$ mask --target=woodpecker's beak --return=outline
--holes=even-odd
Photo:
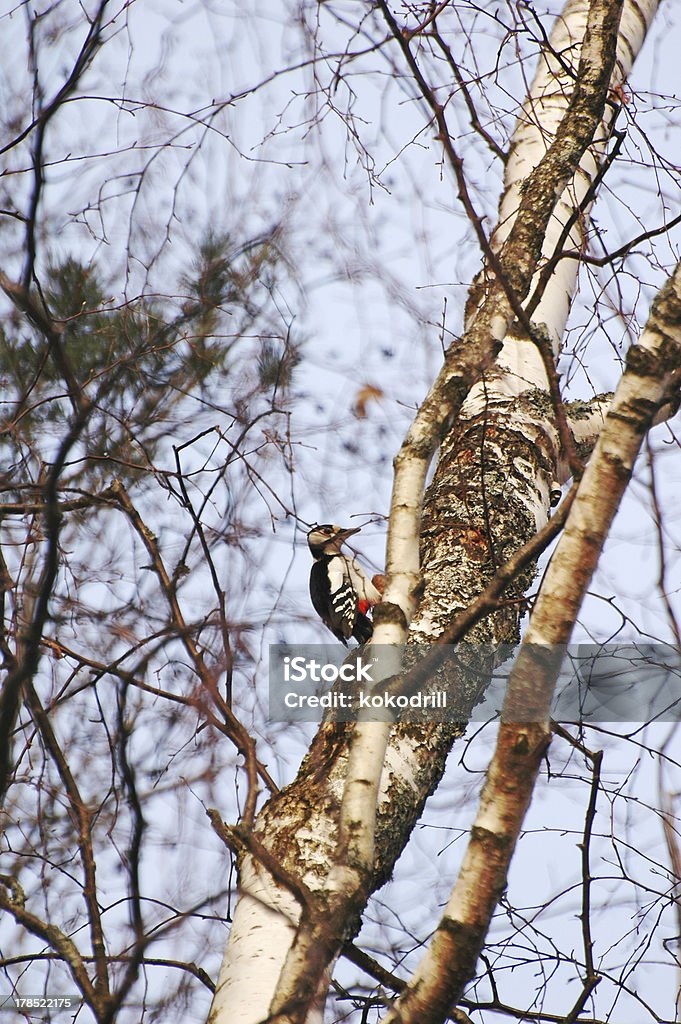
[[[350,537],[361,531],[361,527],[357,527],[344,530],[340,530],[334,537],[334,541],[342,543],[346,541]]]

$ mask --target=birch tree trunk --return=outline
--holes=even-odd
[[[511,146],[497,228],[489,242],[475,222],[484,256],[484,268],[470,289],[464,335],[448,349],[442,369],[398,456],[386,562],[388,575],[384,605],[376,611],[376,641],[399,642],[411,618],[420,577],[421,598],[409,632],[412,643],[432,642],[441,637],[459,611],[470,605],[508,561],[546,524],[551,504],[565,479],[581,470],[576,451],[589,449],[604,418],[602,401],[572,419],[559,400],[555,365],[576,279],[578,259],[553,260],[560,253],[582,251],[593,184],[605,153],[620,87],[628,75],[657,8],[656,0],[569,0],[544,50]],[[453,723],[419,728],[322,725],[294,782],[270,800],[258,816],[252,831],[230,831],[225,837],[239,854],[241,891],[209,1019],[212,1024],[320,1021],[329,973],[344,941],[354,934],[367,897],[387,880],[428,798],[440,781],[448,752],[462,729]],[[516,643],[521,599],[533,576],[527,564],[506,588],[504,606],[473,626],[465,636],[475,642]],[[422,98],[430,106],[465,206],[468,201],[462,167],[440,108],[421,75]],[[400,28],[386,3],[378,2],[390,30],[417,82],[420,74],[413,52],[413,35]],[[419,1005],[420,1021],[445,1019],[453,990],[450,986],[427,1009]],[[377,796],[368,808],[355,801],[348,780],[349,760],[351,781]],[[476,686],[464,683],[459,702],[468,714],[478,697]],[[422,489],[430,459],[440,446],[436,473],[423,502]],[[347,842],[348,821],[358,825],[363,841],[355,847]],[[459,980],[475,970],[476,951]],[[498,896],[500,879],[486,880]]]

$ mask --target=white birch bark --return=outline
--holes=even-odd
[[[501,251],[513,227],[521,201],[523,183],[553,142],[573,92],[583,37],[588,24],[589,0],[569,0],[555,24],[550,37],[550,47],[542,50],[529,95],[523,106],[511,143],[504,179],[504,190],[499,209],[498,225],[492,239],[493,248]],[[615,68],[612,75],[610,100],[593,142],[581,160],[578,172],[560,197],[545,234],[540,265],[533,281],[531,294],[539,284],[539,276],[544,263],[562,251],[578,254],[584,251],[588,229],[589,193],[604,157],[613,119],[619,104],[617,91],[626,80],[657,9],[657,0],[630,0],[623,5]],[[555,266],[532,315],[535,322],[546,324],[558,355],[576,282],[578,259],[563,259]],[[596,46],[591,59],[598,61],[599,54]]]
[[[525,107],[542,126],[544,98],[554,116],[541,146],[517,136],[502,208],[503,221],[493,239],[508,281],[483,279],[470,310],[465,342],[453,348],[397,459],[387,558],[388,579],[383,604],[377,611],[375,639],[394,643],[403,637],[413,611],[419,582],[419,534],[424,535],[425,593],[411,633],[416,641],[435,639],[457,608],[464,607],[484,586],[498,564],[545,522],[559,462],[559,437],[546,397],[548,385],[544,366],[533,343],[507,334],[514,315],[506,293],[510,286],[522,302],[528,295],[543,255],[551,254],[566,218],[555,212],[557,199],[584,195],[579,182],[569,185],[591,137],[582,142],[571,117],[570,88],[543,98],[540,85]],[[209,1020],[213,1024],[255,1024],[260,1021],[302,1021],[319,993],[319,984],[338,947],[339,938],[372,889],[384,882],[426,799],[439,778],[456,729],[451,726],[426,730],[418,739],[412,731],[393,730],[369,723],[357,731],[348,768],[348,729],[322,727],[297,780],[262,811],[255,828],[260,841],[318,897],[317,911],[295,931],[301,912],[295,900],[273,879],[255,893],[244,893],[237,908]],[[452,478],[462,469],[455,463],[461,452],[478,453],[481,437],[499,483],[512,488],[515,502],[510,517],[499,516],[497,537],[485,536],[483,507],[473,525],[450,524],[441,509],[451,509]],[[623,22],[622,59],[614,74],[616,84],[628,73],[657,4],[652,0],[626,1]],[[575,260],[563,261],[559,284],[547,286],[539,310],[552,338],[561,335],[574,285]],[[484,464],[461,476],[466,512],[495,491],[488,468]],[[598,69],[608,63],[595,33],[570,63],[588,58],[583,68],[584,88],[598,90]],[[423,485],[433,452],[445,433],[438,473],[430,492],[424,532],[421,528]],[[494,616],[484,635],[500,641],[516,635],[516,611]],[[586,0],[570,0],[562,18],[577,41]],[[573,132],[565,141],[567,156],[550,148],[558,129]],[[608,128],[600,127],[595,157],[575,176],[586,181]],[[530,190],[519,192],[521,160],[530,171]],[[246,883],[259,874],[247,856],[240,868]],[[594,16],[610,15],[611,2],[593,0]],[[475,382],[498,355],[497,370],[474,389]],[[489,438],[488,424],[494,425],[499,441]],[[556,196],[556,174],[566,179]],[[570,245],[580,244],[579,237],[570,235]]]
[[[581,159],[577,173],[561,195],[546,228],[539,264],[525,304],[532,322],[543,327],[558,357],[571,303],[576,288],[579,262],[576,258],[559,259],[545,281],[541,275],[547,263],[561,253],[581,254],[586,248],[592,187],[606,152],[613,119],[619,102],[616,91],[624,85],[656,12],[659,0],[626,0],[622,12],[616,60],[611,83],[611,97],[592,144]],[[524,183],[554,143],[559,128],[574,91],[575,78],[582,54],[581,45],[588,22],[589,0],[569,0],[551,32],[549,47],[542,50],[537,70],[511,140],[497,225],[491,240],[492,248],[502,255],[520,210]],[[497,369],[471,390],[462,414],[469,418],[494,403],[511,413],[515,397],[536,388],[548,391],[546,371],[540,352],[531,340],[508,331],[496,362]],[[603,59],[596,37],[589,60]],[[563,459],[558,474],[562,485],[570,474]],[[474,315],[475,307],[469,301],[468,319]],[[537,514],[540,519],[543,511],[537,506]]]
[[[229,946],[230,956],[224,960],[208,1021],[261,1021],[267,1018],[273,995],[272,978],[278,978],[293,940],[300,915],[300,908],[295,898],[280,886],[248,857],[243,860],[240,870],[240,895],[232,920]]]

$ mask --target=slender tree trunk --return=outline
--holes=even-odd
[[[508,682],[502,723],[463,863],[441,922],[428,949],[407,988],[385,1018],[385,1024],[440,1024],[459,1000],[474,971],[493,912],[507,880],[509,866],[543,758],[550,741],[550,709],[562,655],[645,436],[660,409],[671,403],[674,410],[678,407],[678,386],[681,373],[681,262],[656,299],[640,343],[629,350],[627,364],[542,585],[519,656]],[[594,972],[584,979],[583,1005],[599,979]]]

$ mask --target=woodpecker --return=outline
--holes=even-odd
[[[325,624],[346,647],[347,641],[352,635],[360,644],[366,643],[374,632],[371,621],[367,616],[367,610],[381,600],[380,592],[352,557],[341,553],[342,544],[351,536],[359,532],[360,528],[344,529],[336,525],[326,524],[313,528],[308,534],[308,544],[314,560],[310,576],[310,594],[313,606]]]

